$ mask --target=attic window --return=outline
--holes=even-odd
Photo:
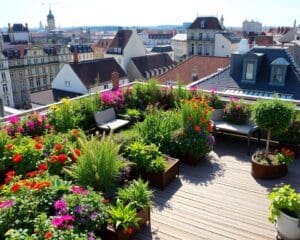
[[[204,30],[205,26],[205,21],[203,19],[200,23],[200,28],[203,28]]]
[[[270,85],[272,85],[283,86],[285,82],[287,68],[289,64],[289,63],[286,59],[282,58],[277,58],[271,63],[272,67],[271,70]]]
[[[247,62],[246,65],[245,79],[248,80],[253,80],[254,64],[253,62]]]

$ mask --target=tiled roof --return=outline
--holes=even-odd
[[[174,64],[168,54],[164,53],[160,54],[156,54],[132,58],[132,60],[135,65],[139,71],[143,76],[143,77],[147,78],[146,73],[146,71],[167,67],[173,67]]]
[[[241,39],[240,36],[235,34],[231,32],[220,32],[220,34],[221,34],[232,43],[239,43]]]
[[[152,48],[151,52],[162,53],[168,52],[172,52],[173,51],[172,47],[168,45],[169,46],[156,46]]]
[[[132,34],[132,30],[119,30],[109,46],[107,53],[116,54],[122,54],[124,49],[126,46]],[[115,49],[119,49],[121,51],[115,51]]]
[[[218,18],[214,17],[197,17],[195,21],[190,25],[188,29],[209,29],[222,30],[222,28],[219,22]],[[202,28],[202,24],[204,25]]]
[[[179,79],[182,83],[186,85],[193,82],[192,74],[196,72],[199,79],[207,76],[211,74],[216,72],[220,68],[224,68],[230,64],[230,58],[226,57],[201,56],[194,56],[181,63],[172,69],[158,77],[160,83],[164,84],[170,81],[175,82]]]
[[[77,53],[84,53],[93,52],[93,48],[92,50],[91,46],[87,45],[71,45],[70,48],[69,48],[72,53],[75,53],[73,52],[77,51]]]
[[[286,49],[282,48],[266,48],[258,47],[250,50],[250,53],[260,53],[264,54],[260,68],[256,80],[256,84],[248,84],[241,81],[241,78],[243,69],[239,68],[230,76],[230,68],[216,75],[199,82],[196,86],[201,89],[209,90],[215,88],[219,91],[225,91],[229,89],[253,90],[268,92],[274,92],[292,95],[293,99],[300,100],[300,78],[299,71],[293,62],[291,57]],[[289,62],[290,64],[287,69],[287,72],[284,86],[278,86],[270,85],[271,63],[278,58],[283,58]]]
[[[111,81],[111,75],[114,71],[119,73],[119,77],[120,79],[125,78],[128,76],[126,74],[114,58],[102,58],[104,59],[100,59],[82,62],[75,63],[71,63],[70,65],[74,71],[81,80],[85,85],[88,88],[95,86],[96,82],[96,80],[99,76],[99,82],[102,83],[106,82]]]
[[[268,46],[274,44],[273,37],[273,36],[260,35],[255,37],[255,41],[256,45],[263,46]]]

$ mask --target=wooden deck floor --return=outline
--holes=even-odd
[[[164,191],[156,190],[155,197],[155,206],[151,213],[151,226],[145,229],[134,238],[139,240],[156,239],[173,239],[194,240],[207,239],[220,240],[231,239],[244,240],[242,239],[262,240],[275,239],[274,228],[272,224],[267,221],[269,203],[266,196],[274,185],[282,183],[289,183],[299,191],[300,185],[300,160],[294,162],[289,168],[289,174],[284,178],[277,180],[255,180],[250,173],[250,156],[247,155],[246,143],[242,140],[226,136],[222,136],[217,139],[217,144],[214,151],[210,154],[207,162],[195,167],[185,165],[181,165],[180,172],[180,178],[172,182]]]

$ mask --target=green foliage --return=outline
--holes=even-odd
[[[117,133],[112,136],[114,141],[119,145],[120,145],[120,152],[123,153],[124,153],[127,147],[132,143],[141,139],[141,137],[139,133],[136,129],[132,128],[131,129],[127,129],[122,131],[119,133]]]
[[[80,140],[81,144],[81,156],[78,158],[76,163],[72,166],[68,172],[71,176],[77,179],[78,183],[83,186],[89,186],[99,191],[109,192],[113,190],[118,180],[121,169],[126,165],[125,161],[121,160],[119,154],[119,146],[114,142],[110,136],[105,138],[105,136],[100,139],[93,137],[89,140],[85,139]]]
[[[220,109],[224,108],[224,103],[221,99],[219,95],[213,90],[212,89],[211,93],[208,94],[204,94],[204,98],[206,98],[209,106],[213,107],[215,109]]]
[[[142,178],[134,181],[122,188],[119,188],[117,192],[117,198],[125,205],[131,204],[137,211],[147,208],[150,208],[152,205],[153,191],[149,190],[148,182],[143,182]]]
[[[279,216],[281,211],[291,216],[291,217],[298,218],[300,217],[300,194],[295,191],[290,185],[283,185],[285,186],[273,188],[273,190],[268,196],[268,197],[271,202],[269,209],[270,210],[269,221],[273,223],[274,223],[275,219]]]
[[[109,216],[109,222],[117,231],[122,230],[126,230],[130,227],[138,227],[138,223],[140,219],[136,214],[136,210],[132,204],[130,204],[124,205],[121,201],[117,201],[115,206],[113,206],[108,210]]]
[[[5,149],[5,147],[8,143],[10,139],[10,138],[6,131],[2,130],[0,130],[0,172],[2,168],[1,167],[1,159],[4,155]]]
[[[165,112],[160,110],[146,116],[144,121],[136,124],[134,128],[139,134],[143,140],[147,145],[152,143],[158,146],[161,151],[166,154],[170,154],[170,155],[174,152],[173,135],[176,130],[180,128],[181,124],[181,117],[179,112],[175,111],[171,111]]]
[[[300,120],[298,120],[294,119],[286,130],[277,135],[277,136],[279,140],[280,141],[291,144],[299,144],[300,142]]]
[[[229,102],[226,105],[224,109],[224,113],[223,117],[225,121],[235,124],[245,124],[248,119],[249,119],[250,113],[250,108],[248,104],[244,103],[242,99],[238,100],[234,98],[231,98]]]
[[[149,172],[161,172],[165,170],[167,166],[167,164],[165,159],[157,146],[154,144],[147,145],[141,142],[133,142],[127,149],[127,154],[130,161],[134,162],[139,170],[143,170]]]
[[[267,131],[271,131],[273,133],[279,133],[287,129],[289,126],[295,113],[295,105],[291,103],[282,100],[275,98],[271,100],[259,100],[254,104],[252,113],[252,117],[260,128]]]

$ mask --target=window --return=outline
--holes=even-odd
[[[45,73],[46,73],[46,68],[44,67],[42,67],[42,72]]]
[[[4,66],[4,64],[2,63],[0,63],[0,68],[3,68]]]
[[[200,23],[200,28],[205,28],[205,21],[203,19]]]
[[[254,63],[248,63],[250,62],[246,63],[246,68],[245,79],[248,80],[253,80],[254,67]]]
[[[44,58],[41,58],[41,63],[44,63]]]
[[[202,40],[203,36],[203,33],[199,33],[199,40]]]
[[[52,84],[53,79],[53,75],[50,75],[50,81]]]
[[[10,105],[9,96],[6,96],[6,105],[9,106]]]
[[[193,40],[194,38],[194,32],[191,32],[190,35],[190,39]]]
[[[12,80],[14,76],[13,72],[10,72],[10,76]]]
[[[28,75],[31,76],[32,74],[32,72],[30,68],[28,70]]]
[[[7,84],[3,84],[3,93],[7,93],[8,91],[8,89]]]
[[[70,87],[70,81],[65,81],[65,87]]]
[[[34,64],[37,64],[38,63],[38,59],[35,58],[34,60]]]
[[[104,89],[108,89],[108,84],[105,84],[104,87]]]
[[[273,73],[272,82],[277,83],[282,83],[283,81],[283,67],[279,66],[274,66],[273,69]]]
[[[271,64],[271,70],[270,85],[284,85],[286,76],[287,69],[290,63],[284,58],[276,58]]]
[[[41,84],[39,76],[36,81],[37,85],[37,87],[40,87]]]
[[[23,77],[23,72],[19,72],[19,78],[22,79]]]
[[[43,76],[43,84],[46,85],[47,85],[47,77],[45,76]]]
[[[35,88],[34,87],[34,83],[33,78],[29,78],[29,84],[31,89]]]
[[[31,63],[31,59],[28,59],[28,65],[32,64]]]
[[[200,43],[198,46],[198,54],[201,55],[202,55],[202,45]]]
[[[6,81],[6,76],[5,72],[3,72],[1,73],[2,81]]]

